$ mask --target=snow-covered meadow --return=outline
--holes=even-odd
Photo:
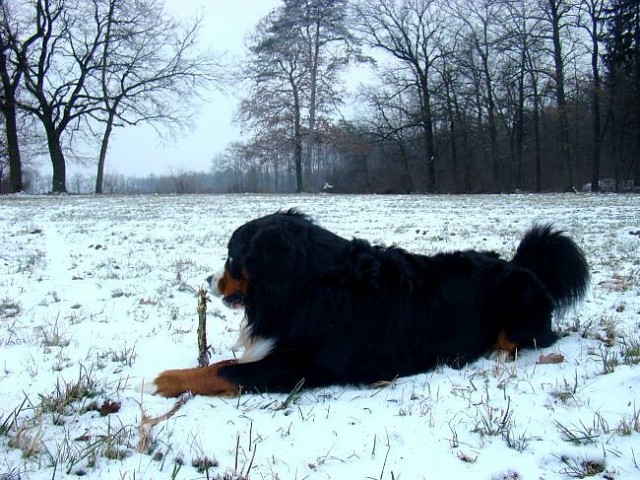
[[[14,196],[0,197],[0,478],[7,480],[86,477],[106,479],[466,479],[640,478],[640,197],[628,195],[386,196],[280,195],[107,197],[79,196]],[[586,302],[555,323],[565,337],[545,351],[525,351],[513,362],[497,357],[482,359],[460,370],[445,368],[375,387],[336,387],[277,395],[245,395],[238,398],[187,398],[176,407],[176,400],[140,393],[139,385],[163,369],[193,366],[197,360],[196,290],[204,286],[204,278],[222,265],[231,231],[251,218],[292,206],[310,214],[322,225],[346,237],[355,236],[425,254],[463,248],[493,249],[510,257],[522,233],[533,223],[552,222],[575,238],[587,254],[594,280]],[[230,357],[243,313],[228,310],[215,298],[208,304],[208,337],[215,361]]]

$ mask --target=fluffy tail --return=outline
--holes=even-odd
[[[589,268],[583,252],[571,238],[556,230],[550,225],[540,225],[532,228],[526,233],[518,247],[512,263],[528,269],[534,273],[547,289],[554,303],[554,310],[563,311],[573,306],[583,299],[589,286],[590,280]]]

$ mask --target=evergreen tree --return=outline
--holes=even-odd
[[[303,164],[310,169],[317,135],[319,115],[333,112],[341,97],[339,75],[347,65],[353,49],[353,38],[347,28],[347,0],[284,0],[284,5],[263,19],[255,30],[250,49],[251,57],[246,67],[247,75],[253,83],[251,96],[241,106],[240,115],[258,137],[267,124],[271,130],[285,127],[285,143],[293,145],[297,192],[303,191]]]
[[[607,35],[605,39],[605,63],[607,70],[607,82],[610,93],[609,117],[611,121],[611,135],[613,154],[616,161],[616,184],[619,189],[621,183],[640,179],[640,164],[637,153],[640,148],[640,3],[636,0],[611,0],[607,21]]]

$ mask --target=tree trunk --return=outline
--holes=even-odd
[[[7,59],[4,48],[4,45],[0,45],[0,74],[2,78],[3,92],[2,112],[5,120],[5,127],[7,146],[7,150],[10,173],[10,192],[15,193],[23,190],[22,166],[21,159],[17,126],[17,121],[15,95],[15,83],[12,83],[8,70]],[[14,82],[18,82],[17,78]]]
[[[500,160],[497,150],[497,129],[495,117],[495,106],[490,78],[487,76],[486,82],[488,99],[488,121],[490,145],[490,152],[492,168],[492,172],[493,188],[494,192],[498,193],[502,191]]]
[[[428,82],[428,74],[425,70],[421,75],[420,81],[422,92],[422,124],[424,135],[426,152],[427,172],[427,192],[432,193],[436,191],[437,187],[436,168],[435,169],[436,159],[435,144],[433,128],[433,120],[431,108],[431,97]]]
[[[521,58],[520,70],[518,80],[518,90],[517,109],[515,131],[515,182],[515,187],[521,191],[523,188],[523,155],[524,133],[525,89],[524,85],[525,81],[525,63],[524,52]]]
[[[49,121],[43,121],[43,124],[47,139],[47,144],[52,165],[52,193],[67,193],[66,182],[66,163],[63,151],[61,146],[60,137],[54,126]]]
[[[311,68],[310,77],[309,117],[306,148],[306,163],[309,167],[312,162],[312,157],[314,149],[315,141],[316,107],[318,72],[318,65],[320,49],[320,24],[319,20],[314,24],[315,30],[312,47],[310,67]]]
[[[454,188],[455,193],[460,193],[460,189],[458,169],[458,160],[457,137],[457,129],[452,96],[452,87],[448,78],[444,78],[444,83],[446,98],[446,111],[447,113],[451,146],[452,164],[452,172]]]
[[[295,193],[303,193],[302,155],[302,138],[301,117],[299,97],[297,90],[294,88],[293,92],[294,100],[294,157],[296,181]]]
[[[499,158],[497,150],[497,130],[495,110],[495,101],[493,93],[493,84],[490,70],[488,62],[489,53],[485,51],[480,53],[482,58],[483,66],[484,81],[486,90],[487,100],[487,116],[489,132],[490,150],[490,157],[492,172],[493,191],[497,193],[502,190],[501,173]]]
[[[115,108],[109,111],[108,117],[102,139],[100,149],[97,168],[95,191],[96,194],[102,194],[103,192],[104,169],[110,136],[112,132],[115,115]]]
[[[564,66],[564,62],[562,54],[562,46],[560,34],[560,25],[559,0],[548,0],[551,13],[551,19],[556,90],[556,102],[559,120],[560,152],[561,157],[560,163],[565,175],[565,190],[569,191],[575,189],[574,182],[573,161],[570,143],[568,112],[565,91]]]
[[[17,127],[16,109],[14,103],[9,100],[2,110],[4,115],[5,122],[8,158],[10,173],[10,192],[15,193],[23,191],[24,187],[23,183],[22,166]]]
[[[593,84],[592,103],[592,118],[593,142],[594,140],[591,180],[591,192],[598,192],[599,190],[602,141],[601,128],[600,97],[600,76],[598,64],[599,58],[598,29],[597,18],[595,12],[592,13],[592,34],[593,38],[592,47],[593,48],[591,61],[592,65]]]
[[[534,125],[534,139],[536,182],[535,191],[538,193],[542,192],[542,171],[541,148],[540,121],[540,97],[539,97],[537,80],[534,73],[532,76],[532,83],[534,107],[533,117]]]

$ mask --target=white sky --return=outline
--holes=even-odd
[[[116,130],[112,138],[106,166],[106,174],[118,173],[145,176],[153,173],[158,174],[177,173],[183,171],[210,171],[212,158],[224,150],[229,142],[239,138],[239,129],[231,123],[238,99],[231,94],[224,95],[218,92],[211,92],[208,99],[195,114],[194,127],[177,138],[160,138],[150,126],[129,127]],[[260,19],[282,2],[276,0],[165,0],[167,7],[178,15],[188,17],[203,9],[205,15],[202,39],[203,45],[211,45],[215,51],[239,57],[243,54],[245,37],[255,26]]]

